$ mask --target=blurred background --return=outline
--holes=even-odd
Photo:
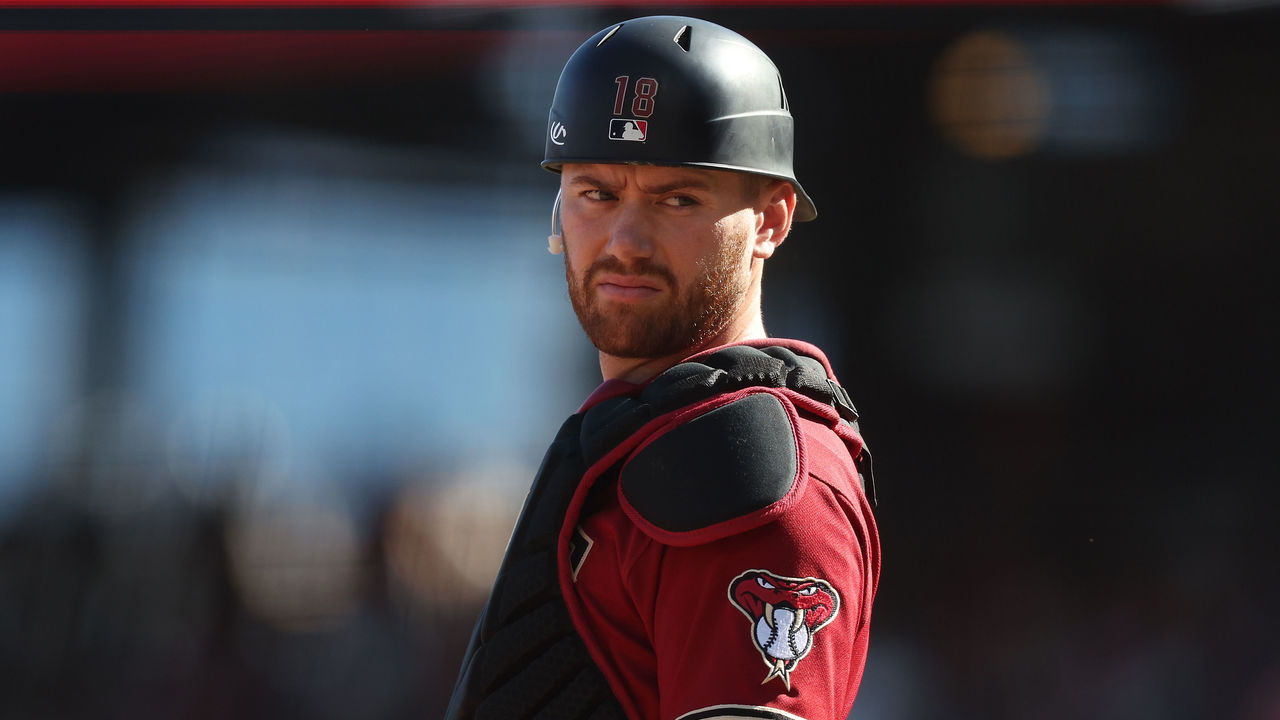
[[[441,716],[465,643],[542,450],[599,379],[594,354],[571,315],[559,260],[544,251],[555,178],[539,169],[547,110],[561,64],[578,44],[603,25],[645,13],[693,14],[728,25],[760,44],[780,65],[798,126],[797,172],[821,210],[768,265],[764,303],[769,332],[819,343],[857,402],[877,462],[884,568],[865,680],[852,717],[879,720],[1280,718],[1280,530],[1277,525],[1277,287],[1272,247],[1280,235],[1280,19],[1275,6],[1230,0],[1177,3],[734,3],[314,2],[1,2],[0,7],[0,718],[429,718]]]

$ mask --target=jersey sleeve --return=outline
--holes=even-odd
[[[642,576],[657,577],[651,623],[657,668],[661,720],[704,720],[717,717],[800,718],[807,720],[845,720],[856,693],[865,659],[871,596],[874,592],[877,564],[874,531],[856,493],[811,476],[802,496],[775,520],[747,531],[693,546],[667,546],[651,556],[651,567],[632,567],[632,581],[650,582]]]

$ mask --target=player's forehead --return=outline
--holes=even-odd
[[[602,185],[612,189],[635,188],[645,192],[664,192],[678,189],[734,192],[741,192],[748,184],[750,175],[738,172],[693,167],[631,164],[596,163],[567,163],[561,168],[564,185],[571,185],[577,183]]]

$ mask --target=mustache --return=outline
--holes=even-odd
[[[646,258],[641,258],[626,264],[616,257],[610,256],[595,261],[588,269],[585,279],[588,286],[598,274],[607,272],[616,274],[640,277],[656,278],[666,283],[668,287],[676,287],[676,279],[673,273],[667,268],[657,264]]]

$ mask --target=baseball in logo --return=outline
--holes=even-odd
[[[812,577],[798,578],[779,576],[765,570],[752,569],[742,573],[729,584],[728,593],[730,601],[750,619],[752,640],[769,670],[761,684],[778,677],[790,691],[790,674],[811,649],[817,632],[833,620],[838,613],[840,604],[839,594],[829,582]]]

